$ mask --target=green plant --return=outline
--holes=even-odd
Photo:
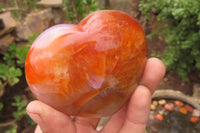
[[[29,37],[28,41],[29,41],[27,44],[22,47],[17,46],[17,44],[16,43],[12,43],[9,47],[7,52],[4,55],[3,59],[3,63],[0,63],[0,78],[3,82],[7,83],[12,86],[19,82],[19,78],[21,77],[23,73],[22,74],[22,69],[24,66],[27,54],[30,46],[38,35],[40,34],[38,33],[37,33],[30,37]]]
[[[28,11],[33,11],[33,10],[41,8],[39,7],[41,6],[36,3],[41,0],[24,0],[26,5],[27,5],[26,9],[27,8],[30,10]],[[20,1],[21,1],[22,0],[20,0]]]
[[[28,13],[37,9],[41,7],[36,3],[40,0],[11,0],[6,2],[3,1],[2,3],[3,3],[1,6],[0,4],[0,12],[11,11],[13,17],[21,19],[25,17],[27,14]],[[4,6],[7,5],[8,5],[10,6]],[[5,5],[4,4],[4,3],[6,3]]]
[[[4,132],[6,133],[17,133],[17,127],[19,127],[15,124],[13,125],[9,128],[9,129]]]
[[[13,120],[1,124],[6,125],[6,127],[0,124],[0,131],[1,133],[1,129],[7,133],[17,133],[18,129],[18,125],[21,121],[25,121],[27,122],[25,126],[32,125],[36,124],[28,117],[28,116],[25,108],[29,100],[25,97],[19,96],[22,94],[16,94],[16,90],[13,90],[13,93],[12,90],[13,88],[9,86],[13,86],[19,82],[24,73],[23,72],[25,62],[28,51],[30,46],[39,34],[39,33],[32,35],[28,40],[28,43],[23,46],[20,46],[15,43],[12,43],[9,47],[7,51],[4,55],[0,60],[0,96],[1,100],[0,105],[0,116],[2,116],[2,113],[9,108],[13,109],[12,113],[13,119]],[[15,101],[10,104],[7,104],[7,99],[4,99],[4,95],[2,94],[8,90],[12,91],[11,92],[11,96],[10,94],[8,99],[9,99],[14,96],[13,100]],[[5,110],[3,112],[2,108],[3,109]]]
[[[0,78],[1,78],[6,82],[10,84],[11,86],[19,82],[19,78],[22,74],[22,73],[21,69],[13,67],[10,67],[4,64],[0,64]]]
[[[12,103],[12,106],[16,107],[17,109],[14,113],[13,111],[13,115],[16,119],[17,118],[24,116],[26,113],[26,109],[25,108],[28,102],[28,100],[24,98],[22,98],[22,97],[18,95],[14,97],[15,102]]]
[[[5,124],[3,125],[7,125],[7,127],[5,133],[17,133],[18,129],[18,125],[17,122],[21,120],[25,120],[26,118],[27,124],[25,125],[33,125],[37,124],[32,120],[29,117],[26,112],[26,107],[28,103],[28,101],[26,97],[23,97],[19,95],[16,95],[14,98],[14,102],[11,103],[11,105],[15,108],[16,112],[15,110],[12,115],[13,115],[14,119],[9,122],[8,122]],[[0,105],[0,110],[1,108],[1,103]],[[1,132],[1,127],[0,130]],[[2,105],[3,107],[3,104]]]
[[[156,15],[157,19],[162,21],[163,23],[161,32],[157,32],[160,34],[164,34],[165,38],[165,41],[169,44],[163,54],[157,56],[162,58],[167,68],[169,68],[171,72],[177,73],[184,81],[189,81],[187,76],[191,71],[195,71],[200,72],[200,0],[163,0],[142,0],[140,4],[140,10],[143,12],[147,19],[149,19],[152,13]]]
[[[98,10],[98,4],[96,0],[63,0],[63,7],[66,7],[66,12],[67,16],[72,23],[77,23],[83,18],[90,13],[94,11]]]
[[[22,76],[22,72],[21,68],[23,64],[26,61],[23,61],[22,56],[23,53],[24,54],[26,55],[23,55],[24,56],[26,56],[27,53],[25,54],[24,51],[25,48],[27,48],[26,44],[24,47],[21,48],[16,46],[18,45],[14,44],[16,43],[12,43],[8,49],[7,53],[5,53],[3,59],[4,61],[5,62],[0,64],[0,78],[5,82],[9,82],[7,83],[11,85],[11,86],[19,82],[19,77]]]

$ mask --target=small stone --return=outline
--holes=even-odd
[[[1,38],[0,39],[0,53],[3,54],[5,53],[10,45],[15,39],[15,37],[9,34],[7,35],[6,35]]]
[[[169,111],[173,111],[174,110],[172,105],[167,103],[164,105],[164,108]]]
[[[199,117],[196,117],[194,116],[190,118],[190,122],[194,123],[198,123],[199,121]]]
[[[166,111],[165,110],[164,108],[163,108],[159,110],[158,113],[164,115]]]
[[[152,104],[151,104],[150,108],[152,109],[150,110],[155,110],[156,108],[156,106]]]
[[[179,112],[185,115],[187,114],[187,111],[185,107],[181,107],[179,110]]]
[[[163,115],[161,114],[156,114],[154,117],[158,120],[162,121],[163,119]]]
[[[158,102],[154,100],[152,103],[155,107],[158,105]]]
[[[35,33],[39,33],[44,31],[46,29],[53,25],[53,20],[54,18],[52,13],[52,9],[48,8],[43,10],[42,10],[28,14],[23,24],[18,25],[16,31],[17,29],[17,37],[23,40],[26,40]]]
[[[200,117],[200,110],[194,109],[192,115],[198,117]]]
[[[3,34],[10,33],[12,31],[14,31],[12,30],[16,27],[17,23],[16,20],[12,17],[11,12],[7,12],[0,14],[0,16],[1,20],[2,19],[4,26],[5,27],[1,30],[0,31],[0,36],[5,35]]]
[[[188,105],[183,106],[185,107],[188,112],[193,112],[194,109],[190,106]]]
[[[184,106],[184,103],[178,100],[176,100],[175,99],[174,104],[181,107]]]
[[[54,25],[58,24],[65,23],[66,18],[64,14],[62,9],[58,9],[46,8],[45,9],[36,11],[29,14],[27,16],[24,22],[20,24],[16,27],[17,35],[18,39],[21,40],[26,40],[35,33],[40,33],[47,29],[48,28]]]
[[[52,11],[53,15],[53,19],[55,26],[57,24],[68,23],[67,18],[65,12],[61,9],[63,8],[53,8]]]
[[[157,102],[161,105],[164,105],[166,102],[166,100],[162,99]]]

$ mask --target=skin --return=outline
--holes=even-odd
[[[101,131],[96,131],[96,127],[100,118],[90,118],[76,117],[72,120],[68,115],[62,113],[43,103],[39,101],[33,101],[28,104],[27,109],[28,114],[38,125],[34,133],[93,133],[98,133],[96,132],[105,133],[144,133],[146,126],[149,114],[151,102],[151,96],[156,89],[165,74],[165,67],[161,60],[155,58],[151,58],[147,60],[145,69],[141,80],[135,91],[128,102],[117,112],[111,116],[110,120],[106,124]]]

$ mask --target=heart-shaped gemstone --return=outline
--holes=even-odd
[[[147,56],[147,46],[144,32],[138,22],[128,15],[122,12],[113,10],[103,10],[92,13],[85,18],[77,25],[63,24],[51,27],[42,33],[33,43],[28,53],[25,66],[26,78],[31,90],[36,96],[40,100],[60,111],[70,115],[98,117],[110,115],[117,111],[128,99],[134,91],[142,75],[144,69]]]

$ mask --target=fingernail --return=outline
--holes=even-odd
[[[44,132],[46,130],[45,125],[44,119],[43,121],[41,114],[40,113],[40,108],[36,106],[35,107],[33,103],[30,103],[27,107],[26,109],[27,113],[31,118],[31,119],[37,123],[40,127],[40,129]]]

